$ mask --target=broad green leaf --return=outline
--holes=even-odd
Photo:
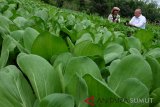
[[[155,105],[159,103],[160,103],[160,88],[158,88],[154,90],[153,91],[150,95],[151,98],[153,98],[153,103],[152,101],[151,105]]]
[[[8,10],[14,10],[16,6],[16,3],[11,3],[10,5],[9,3],[9,7]]]
[[[23,46],[26,48],[24,49],[27,49],[30,53],[32,45],[37,36],[38,36],[39,32],[38,32],[34,29],[29,27],[24,30],[18,30],[11,32],[10,36],[11,34],[11,38],[12,37]]]
[[[8,4],[9,3],[4,0],[2,0],[0,1],[1,3],[0,7],[2,10],[0,11],[4,12],[5,9],[9,8]]]
[[[135,35],[135,37],[139,39],[141,41],[142,45],[144,45],[145,48],[149,48],[151,46],[153,37],[153,32],[152,32],[148,30],[139,30]]]
[[[125,41],[124,37],[120,37],[120,36],[116,38],[114,38],[113,42],[123,46],[125,47]]]
[[[40,17],[42,20],[47,21],[48,17],[48,12],[44,9],[42,10],[40,10],[36,11],[35,16]]]
[[[110,87],[115,91],[117,90],[117,89],[123,81],[129,78],[135,78],[142,82],[144,84],[150,89],[151,88],[152,76],[152,72],[149,64],[144,60],[142,56],[133,55],[129,55],[129,56],[124,57],[119,64],[114,67],[113,71],[109,71],[112,72],[111,75],[108,80],[109,86]]]
[[[45,33],[41,33],[35,40],[32,46],[32,53],[35,54],[39,55],[43,57],[48,60],[50,60],[53,55],[57,55],[64,52],[67,52],[68,50],[67,46],[62,38],[51,35],[49,32],[43,32]]]
[[[89,58],[91,58],[98,66],[100,70],[104,68],[105,68],[105,61],[103,57],[101,56],[89,56]]]
[[[60,88],[53,83],[57,82],[59,81],[55,81],[54,77],[56,73],[54,72],[56,72],[50,64],[46,60],[39,56],[30,54],[29,55],[22,53],[20,54],[19,54],[17,58],[17,62],[19,66],[23,72],[28,78],[31,83],[32,86],[36,95],[40,102],[45,96],[46,96],[52,93],[57,92],[61,92],[61,89],[57,89]]]
[[[119,31],[115,31],[114,34],[116,37],[123,36],[125,35],[123,33]]]
[[[120,58],[124,50],[124,49],[121,45],[117,44],[111,44],[107,46],[104,51],[104,59],[106,64],[118,58]]]
[[[9,56],[9,52],[13,51],[16,46],[10,39],[11,38],[5,37],[2,44],[2,47],[0,59],[0,68],[3,68],[7,63]]]
[[[87,33],[85,33],[82,35],[81,36],[76,42],[76,44],[77,44],[84,41],[89,41],[93,42],[93,38],[92,38],[91,34]]]
[[[17,30],[10,33],[11,38],[12,36],[16,41],[21,42],[22,42],[22,39],[24,34],[24,30]]]
[[[10,32],[13,31],[19,30],[18,26],[17,25],[13,23],[14,24],[10,24],[9,26]]]
[[[79,32],[85,29],[85,26],[81,26],[83,25],[81,23],[77,23],[74,25],[74,29],[78,32]]]
[[[73,76],[71,80],[67,86],[66,87],[66,91],[65,92],[73,96],[76,101],[76,103],[77,107],[87,107],[89,106],[85,103],[84,102],[84,98],[85,100],[88,96],[88,89],[87,84],[86,84],[84,79],[78,75],[76,73],[75,76]]]
[[[158,58],[160,57],[160,48],[157,48],[153,49],[148,52],[147,51],[147,55],[149,55],[153,57]]]
[[[73,56],[71,53],[67,52],[68,53],[63,53],[58,56],[57,57],[55,60],[56,61],[52,61],[54,66],[54,67],[61,63],[63,65],[63,69],[65,69],[70,60]]]
[[[149,97],[149,89],[141,82],[137,79],[135,78],[129,78],[121,82],[119,86],[116,91],[116,92],[119,96],[123,98],[134,99],[141,99],[145,101],[145,99],[148,99]],[[149,107],[149,103],[140,103],[132,102],[132,105],[135,107]]]
[[[59,15],[57,20],[61,27],[62,26],[63,26],[65,22],[64,16],[60,15]]]
[[[13,16],[13,14],[10,10],[6,10],[3,14],[4,16],[9,18]]]
[[[5,27],[7,27],[11,24],[13,24],[13,22],[8,18],[4,16],[0,15],[0,25],[3,27],[7,26]]]
[[[147,62],[149,63],[152,70],[153,81],[152,82],[152,90],[157,88],[160,87],[160,78],[159,80],[160,74],[160,63],[154,58],[149,56],[147,57],[146,58]]]
[[[64,76],[66,84],[68,84],[68,82],[70,82],[72,77],[77,73],[79,76],[80,74],[80,77],[84,76],[85,74],[89,74],[100,80],[102,80],[102,75],[101,77],[100,71],[98,67],[95,62],[90,59],[91,58],[85,57],[73,57],[75,58],[71,58],[70,62],[67,64]]]
[[[62,29],[59,29],[61,33],[60,35],[66,37],[64,36],[69,36],[72,41],[73,41],[74,43],[77,38],[76,33],[78,33],[73,30],[72,31],[67,29],[64,25],[63,27],[60,28]],[[59,24],[59,26],[60,26],[60,25]]]
[[[53,84],[57,87],[55,88],[59,90],[56,91],[59,91],[60,93],[60,91],[64,93],[65,91],[65,82],[63,72],[64,74],[63,70],[64,72],[63,67],[63,65],[61,63],[54,67],[55,69],[54,77],[53,77],[56,82]]]
[[[9,50],[4,50],[6,51],[1,52],[0,61],[0,68],[3,68],[7,63],[9,56]]]
[[[69,47],[70,52],[72,52],[72,54],[75,46],[69,37],[67,37],[67,43]]]
[[[103,35],[100,33],[96,34],[94,36],[94,43],[99,44],[97,43],[102,43],[102,42],[104,39]]]
[[[102,42],[104,45],[112,36],[112,32],[110,32],[105,26],[104,29],[102,32],[103,33]]]
[[[95,26],[94,25],[90,20],[85,20],[87,19],[83,20],[79,23],[75,24],[74,29],[78,32],[82,31],[82,30],[87,28],[91,26]]]
[[[29,27],[25,29],[24,32],[23,38],[24,46],[24,47],[30,51],[31,51],[32,45],[34,41],[39,34],[39,32],[38,32],[34,29]]]
[[[157,48],[153,49],[146,53],[146,56],[151,56],[155,58],[160,62],[160,48]]]
[[[111,73],[112,73],[113,70],[114,72],[117,66],[118,66],[121,61],[120,59],[115,59],[117,60],[112,61],[109,67],[110,74]]]
[[[38,32],[43,33],[45,30],[46,32],[45,24],[43,20],[39,17],[35,16],[30,17],[27,21],[27,23],[26,23],[28,27],[31,26],[32,26],[32,28],[36,29]]]
[[[67,65],[72,57],[72,54],[70,53],[65,53],[61,54],[57,57],[55,61],[51,63],[54,63],[54,66],[56,73],[54,78],[56,82],[57,81],[55,84],[57,84],[57,86],[61,87],[63,93],[64,91],[65,93],[65,83],[64,76],[63,76]]]
[[[39,107],[39,104],[40,102],[37,98],[34,103],[33,107]]]
[[[108,85],[99,80],[88,74],[87,74],[82,78],[84,78],[87,84],[88,88],[89,96],[93,96],[94,98],[94,107],[130,107],[129,105],[121,102],[117,103],[119,102],[113,102],[115,101],[111,102],[110,100],[112,99],[117,100],[121,97],[119,97],[107,86]]]
[[[85,40],[85,38],[88,40],[94,41],[93,40],[91,33],[87,31],[89,30],[85,29],[81,30],[83,31],[77,32],[76,31],[77,35],[76,33],[77,40],[80,39]],[[85,37],[86,36],[88,37]]]
[[[74,25],[76,20],[75,16],[73,14],[69,14],[66,18],[67,18],[67,23],[65,24],[70,25]]]
[[[61,94],[55,93],[56,94],[52,94],[47,96],[43,99],[42,100],[40,103],[39,107],[74,107],[74,100],[72,96],[70,95],[65,94]]]
[[[9,66],[8,66],[0,70],[0,106],[3,107],[32,107],[34,103],[35,99],[35,97],[33,93],[32,89],[27,81],[19,70],[19,69],[12,65],[11,65]]]
[[[89,41],[85,41],[81,42],[79,44],[75,45],[74,52],[75,55],[80,56],[93,56],[97,55],[102,56],[103,54],[103,52],[100,46],[96,44],[92,43]]]
[[[27,22],[27,18],[26,20],[24,17],[17,17],[12,21],[20,28],[26,27],[25,26]]]
[[[133,37],[130,37],[126,38],[125,45],[126,43],[126,47],[129,51],[130,48],[135,48],[139,50],[141,50],[141,46],[142,48],[140,40],[132,36]]]
[[[9,38],[12,42],[12,43],[16,45],[20,52],[30,53],[28,51],[28,50],[23,47],[22,44],[21,44],[12,37],[9,35],[5,35],[5,37]]]
[[[30,14],[25,8],[21,8],[21,6],[16,12],[17,14],[26,18],[29,18],[31,16],[31,12]]]
[[[0,15],[0,23],[1,31],[0,32],[9,32],[9,25],[14,23],[8,18],[4,16]]]
[[[134,48],[130,48],[129,51],[131,54],[137,55],[141,55],[140,51],[138,49]]]
[[[104,56],[105,64],[107,64],[112,61],[121,57],[116,53],[110,53],[105,55]]]
[[[155,106],[153,107],[160,107],[160,103],[159,103]]]

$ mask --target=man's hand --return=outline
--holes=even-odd
[[[128,26],[129,25],[129,21],[125,21],[127,22],[124,22],[124,25]]]
[[[134,25],[129,23],[129,21],[126,21],[124,24],[127,26],[134,27],[138,28]]]
[[[135,27],[135,25],[128,23],[129,26]]]

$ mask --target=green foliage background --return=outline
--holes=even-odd
[[[108,16],[108,15],[113,7],[116,6],[120,7],[121,11],[122,18],[123,17],[132,17],[133,15],[134,10],[137,8],[141,8],[143,12],[143,13],[147,18],[149,20],[153,22],[158,22],[160,19],[160,8],[158,8],[158,4],[157,3],[152,1],[153,2],[148,2],[144,0],[41,0],[43,1],[56,6],[71,9],[81,11],[87,12],[88,13],[97,14],[105,17]]]
[[[156,26],[151,24],[147,24],[147,28],[143,30],[137,28],[126,26],[122,23],[111,23],[105,18],[95,15],[88,15],[83,12],[74,11],[69,9],[61,9],[36,0],[4,0],[0,2],[0,85],[0,107],[89,107],[89,105],[84,102],[85,99],[93,96],[95,97],[95,101],[100,98],[104,98],[107,102],[110,98],[120,99],[118,98],[137,98],[144,99],[153,98],[153,103],[145,103],[119,102],[107,103],[109,102],[99,103],[95,103],[95,107],[160,107],[160,46],[160,26]]]

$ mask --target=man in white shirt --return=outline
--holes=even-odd
[[[134,13],[135,16],[130,20],[129,24],[130,26],[139,27],[137,28],[145,29],[146,24],[146,20],[145,16],[142,15],[141,9],[136,9]]]

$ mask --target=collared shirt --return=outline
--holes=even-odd
[[[108,16],[108,20],[111,22],[118,22],[119,24],[120,20],[120,15],[116,15],[115,17],[111,14]]]
[[[142,15],[141,14],[138,18],[134,16],[130,21],[129,24],[131,24],[142,29],[145,29],[146,23],[146,18]]]

